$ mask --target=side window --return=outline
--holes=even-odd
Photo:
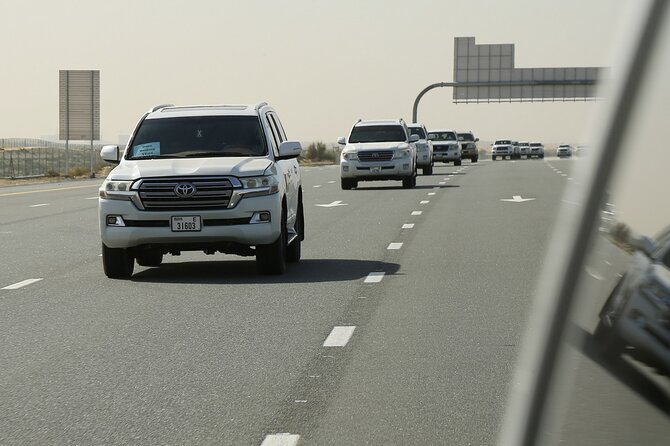
[[[278,151],[280,140],[278,135],[278,131],[275,126],[273,121],[271,118],[270,113],[266,113],[266,121],[271,131],[274,143],[273,146],[273,152],[276,158],[279,154]]]
[[[270,113],[269,115],[279,133],[278,134],[281,142],[285,141],[287,139],[283,128],[278,118],[274,113]]]

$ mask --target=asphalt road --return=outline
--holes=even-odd
[[[420,176],[415,189],[402,189],[400,182],[360,183],[359,190],[341,191],[337,166],[303,168],[306,232],[302,261],[280,277],[257,276],[253,258],[193,253],[168,258],[160,268],[137,268],[131,281],[108,280],[102,272],[96,200],[98,181],[0,188],[0,378],[0,444],[172,444],[291,445],[299,436],[301,444],[494,444],[499,429],[508,388],[535,285],[564,188],[573,178],[578,160],[538,160],[465,162],[461,167],[437,165],[432,176]]]

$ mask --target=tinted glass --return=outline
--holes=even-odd
[[[453,141],[457,140],[455,133],[451,132],[429,132],[428,136],[430,140],[439,141]]]
[[[459,133],[458,135],[458,139],[461,141],[474,141],[474,138],[472,134],[468,133]]]
[[[420,139],[426,139],[426,135],[423,129],[424,128],[416,127],[409,127],[410,135],[418,135]]]
[[[376,126],[355,126],[352,130],[349,140],[350,143],[383,142],[401,142],[406,141],[406,136],[403,127],[398,125],[378,125]]]
[[[206,117],[185,117],[144,120],[131,143],[129,154],[129,159],[152,157],[198,157],[221,156],[264,156],[267,152],[265,140],[261,126],[257,117],[249,116],[208,116]]]

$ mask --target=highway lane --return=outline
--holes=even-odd
[[[542,252],[566,180],[541,161],[506,162],[437,166],[434,175],[420,178],[417,189],[403,190],[398,182],[362,183],[359,190],[341,191],[336,166],[304,168],[307,233],[303,261],[281,278],[256,276],[253,260],[229,256],[208,257],[194,253],[168,259],[164,268],[138,268],[132,281],[107,280],[101,272],[95,200],[86,200],[96,188],[0,197],[4,209],[12,209],[10,218],[2,211],[3,228],[9,228],[11,244],[2,243],[2,254],[16,266],[3,271],[0,287],[36,276],[44,279],[16,290],[0,290],[1,378],[0,443],[104,442],[260,444],[266,434],[292,431],[317,444],[353,444],[391,438],[405,428],[423,442],[452,438],[461,443],[469,437],[486,443],[497,431],[511,366]],[[322,347],[333,327],[357,326],[347,347]],[[520,203],[499,201],[519,194],[537,200]],[[380,283],[364,283],[370,272],[385,272]],[[369,415],[366,422],[352,423],[361,413]],[[49,200],[59,205],[29,207]],[[443,398],[447,392],[457,392],[447,404]],[[415,417],[406,415],[421,406]]]

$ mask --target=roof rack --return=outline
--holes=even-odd
[[[151,112],[154,112],[158,110],[163,108],[170,107],[174,106],[174,104],[161,104],[154,106],[151,110]]]
[[[255,106],[255,110],[257,111],[261,108],[268,105],[268,103],[266,102],[260,102]]]

